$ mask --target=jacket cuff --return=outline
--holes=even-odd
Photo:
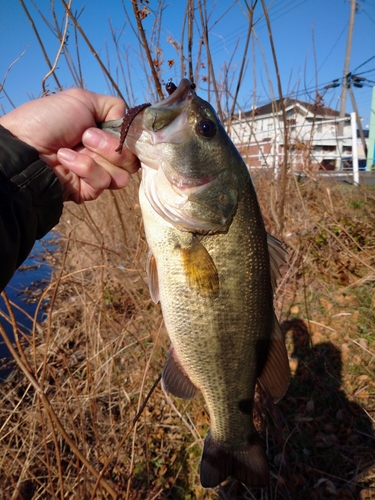
[[[39,239],[49,232],[59,221],[63,209],[62,190],[61,184],[54,172],[44,161],[40,159],[38,151],[33,147],[16,138],[6,129],[0,125],[0,147],[4,145],[1,152],[0,171],[8,182],[8,186],[14,193],[26,190],[30,199],[37,222],[35,238]]]

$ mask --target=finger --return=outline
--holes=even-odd
[[[73,201],[80,204],[83,200],[81,201],[79,196],[80,184],[79,178],[71,171],[60,164],[55,164],[50,166],[58,178],[60,182],[62,190],[62,195],[63,201]]]
[[[116,151],[120,141],[114,136],[97,128],[89,128],[83,133],[82,140],[83,145],[91,151],[98,154],[110,163],[119,167],[125,168],[130,173],[135,173],[139,168],[139,162],[136,156],[132,154],[129,150],[123,148],[121,154]]]
[[[108,162],[103,158],[97,155],[94,159],[87,150],[83,153],[63,148],[58,151],[58,159],[61,164],[79,177],[83,181],[90,186],[96,191],[101,192],[105,189],[120,189],[124,187],[129,183],[130,177],[130,173],[123,168],[118,167]]]

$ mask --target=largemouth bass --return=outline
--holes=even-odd
[[[137,115],[127,129],[124,145],[140,159],[142,166],[142,180],[139,195],[146,236],[150,251],[147,268],[151,296],[155,302],[160,302],[171,345],[161,378],[166,389],[177,397],[191,399],[201,390],[207,406],[210,418],[210,430],[205,440],[200,469],[201,484],[205,487],[216,487],[230,475],[249,486],[265,486],[269,479],[268,461],[253,422],[253,405],[256,382],[276,401],[283,397],[289,383],[289,365],[284,340],[273,309],[273,287],[277,278],[279,265],[284,261],[284,252],[277,240],[267,235],[257,198],[248,169],[217,117],[211,105],[197,96],[192,84],[185,78],[168,98],[152,106],[137,109]],[[106,129],[117,129],[109,121]]]

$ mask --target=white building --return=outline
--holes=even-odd
[[[287,128],[288,144],[290,163],[296,171],[316,170],[320,169],[333,170],[341,156],[345,168],[345,158],[351,157],[352,145],[350,115],[346,115],[343,121],[343,134],[340,139],[338,135],[339,121],[339,112],[325,106],[307,103],[299,100],[288,98],[284,99]],[[230,131],[231,139],[239,150],[249,167],[272,167],[277,168],[283,161],[283,155],[285,139],[284,124],[280,100],[278,100],[244,113],[240,113],[233,118]]]

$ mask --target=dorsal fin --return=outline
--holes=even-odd
[[[286,257],[287,251],[281,246],[281,242],[276,238],[268,233],[267,234],[267,240],[269,253],[271,274],[271,282],[273,291],[275,291],[277,279],[281,277],[280,268],[283,264],[286,264]]]

